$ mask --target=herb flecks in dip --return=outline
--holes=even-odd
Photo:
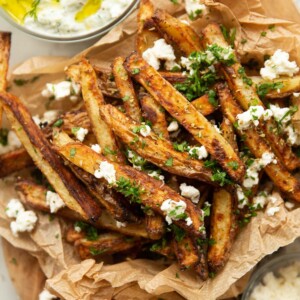
[[[40,0],[0,0],[0,5],[19,23],[31,30],[39,33],[57,36],[70,36],[92,32],[106,25],[121,15],[128,7],[133,2],[126,0]]]

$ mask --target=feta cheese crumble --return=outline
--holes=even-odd
[[[268,216],[273,216],[278,212],[280,211],[280,207],[271,207],[269,208],[268,208],[266,213],[267,213]]]
[[[127,223],[126,222],[122,222],[116,221],[116,226],[119,228],[128,226],[127,225]]]
[[[175,62],[176,57],[172,46],[166,43],[165,39],[160,39],[156,41],[155,40],[153,48],[149,48],[143,52],[142,56],[145,61],[154,68],[154,69],[159,70],[160,66],[162,60],[166,61],[165,66],[166,70],[172,70],[175,66],[180,67]]]
[[[103,178],[110,184],[115,184],[116,182],[116,171],[113,164],[110,163],[106,161],[100,163],[99,169],[94,172],[94,176],[99,179],[102,178]]]
[[[277,198],[271,195],[268,192],[264,191],[263,191],[258,194],[258,195],[254,197],[252,201],[253,201],[253,207],[256,209],[262,209],[269,203],[275,204],[275,203],[277,200]]]
[[[295,207],[295,203],[287,201],[287,202],[284,203],[285,207],[290,210],[294,208]]]
[[[93,144],[92,146],[91,144],[91,149],[97,153],[100,154],[101,152],[101,148],[99,144]]]
[[[77,140],[78,140],[82,142],[83,142],[85,138],[89,131],[87,131],[89,130],[81,127],[77,128],[75,129],[77,130],[72,130],[72,131],[74,134]]]
[[[51,83],[47,83],[45,88],[41,93],[43,97],[49,98],[53,97],[56,100],[61,100],[70,97],[70,100],[76,102],[80,93],[81,89],[80,85],[70,81],[63,81],[55,84]]]
[[[80,226],[74,226],[74,230],[78,233],[80,233],[82,230]]]
[[[205,147],[203,146],[199,147],[191,147],[189,151],[189,154],[193,156],[194,155],[196,155],[199,160],[203,159],[208,157],[208,153]]]
[[[207,8],[205,4],[202,4],[200,0],[185,0],[185,6],[186,12],[187,12],[189,16],[193,16],[194,17],[200,15],[204,15],[208,12]]]
[[[258,184],[259,180],[259,172],[266,166],[271,163],[277,164],[277,161],[274,154],[275,153],[265,152],[260,159],[255,159],[248,169],[247,167],[245,178],[243,182],[243,186],[246,188],[252,188],[253,186]]]
[[[59,111],[57,110],[49,110],[45,112],[41,118],[37,115],[33,116],[32,118],[36,125],[40,126],[41,127],[42,125],[45,126],[44,123],[49,124],[56,120],[59,113]]]
[[[263,117],[264,120],[269,120],[272,116],[273,114],[269,110],[265,111],[265,109],[261,106],[251,106],[248,110],[242,113],[237,115],[237,117],[236,117],[239,129],[243,130],[248,129],[253,123],[254,127],[259,125],[259,120]]]
[[[148,174],[149,176],[162,181],[164,182],[164,178],[165,179],[163,175],[159,174],[159,172],[155,171],[150,171]]]
[[[166,215],[165,219],[169,226],[172,222],[173,220],[177,221],[183,219],[185,219],[187,223],[190,223],[187,216],[185,212],[187,206],[185,202],[181,200],[179,201],[175,201],[171,199],[164,200],[160,208],[161,210],[162,211],[166,213]]]
[[[179,125],[177,121],[176,122],[175,120],[171,122],[167,128],[168,132],[173,132],[178,130],[179,129]]]
[[[145,137],[149,136],[151,132],[151,128],[150,126],[145,124],[144,126],[143,124],[140,130],[140,134]]]
[[[23,204],[17,199],[11,199],[7,205],[5,211],[6,215],[10,218],[17,218],[18,213],[26,211],[25,210]]]
[[[180,188],[181,194],[184,197],[190,198],[193,203],[198,203],[200,198],[200,191],[194,187],[190,185],[185,184],[187,183],[182,183],[179,188]]]
[[[242,209],[249,204],[249,202],[248,197],[244,194],[243,189],[239,186],[237,184],[236,188],[236,192],[238,201],[238,208],[241,209]]]
[[[52,300],[57,299],[57,297],[49,292],[48,290],[44,289],[39,295],[39,300]]]
[[[66,206],[65,205],[64,201],[61,198],[57,193],[51,191],[47,191],[46,196],[46,200],[47,206],[51,207],[50,208],[50,212],[53,213],[55,213],[60,209]]]
[[[297,65],[295,61],[291,62],[289,60],[289,53],[283,51],[279,49],[266,61],[265,60],[264,67],[260,71],[261,76],[265,79],[272,80],[282,75],[286,75],[291,77],[299,71],[299,67]]]
[[[17,217],[15,221],[11,222],[10,227],[12,232],[14,236],[18,237],[18,233],[28,231],[26,232],[30,232],[33,230],[38,219],[35,213],[35,212],[28,210],[30,211],[22,211],[17,214]]]
[[[14,131],[10,130],[8,133],[7,138],[7,145],[1,145],[0,143],[0,155],[3,154],[10,152],[19,148],[23,145],[22,144],[18,138]]]

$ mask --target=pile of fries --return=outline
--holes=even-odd
[[[252,106],[266,106],[268,102],[288,106],[294,99],[293,93],[300,91],[300,76],[282,78],[266,82],[260,76],[248,77],[235,52],[224,34],[224,28],[218,24],[212,23],[203,28],[201,37],[187,24],[161,10],[155,8],[149,0],[142,0],[139,9],[136,51],[128,56],[115,58],[111,70],[102,70],[90,64],[85,58],[66,69],[66,77],[81,86],[83,100],[80,107],[63,113],[53,122],[41,128],[35,124],[28,110],[18,98],[5,91],[10,39],[9,34],[1,33],[1,57],[0,103],[8,120],[24,147],[0,156],[0,177],[4,177],[33,165],[42,172],[43,178],[39,184],[30,179],[18,179],[15,186],[21,200],[26,207],[50,213],[45,197],[48,190],[53,189],[67,205],[55,213],[72,224],[65,238],[74,245],[82,259],[93,257],[101,260],[105,254],[125,258],[147,257],[157,259],[164,257],[170,262],[176,259],[182,270],[193,269],[203,281],[220,271],[228,259],[232,245],[241,227],[248,223],[260,207],[251,204],[252,199],[265,189],[265,181],[270,193],[274,186],[288,200],[300,202],[300,181],[292,174],[300,165],[300,161],[295,151],[287,142],[284,133],[274,130],[278,125],[273,118],[243,130],[236,125],[237,117]],[[175,49],[177,67],[182,56],[189,58],[193,72],[176,69],[171,71],[163,68],[156,70],[143,59],[143,53],[162,38]],[[261,170],[259,183],[248,189],[243,186],[250,160],[261,159],[266,152],[273,154],[274,159]],[[75,139],[74,128],[86,128],[89,133],[82,143]],[[194,199],[183,193],[182,185],[190,185],[198,190]],[[204,56],[207,48],[219,58],[211,66]],[[98,151],[92,149],[91,144],[99,144]],[[242,193],[248,199],[239,199],[238,192]],[[168,128],[173,121],[174,131]],[[200,147],[206,154],[201,157]]]

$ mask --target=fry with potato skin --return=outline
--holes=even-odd
[[[138,100],[131,79],[128,74],[123,65],[125,59],[122,57],[118,57],[114,59],[112,68],[116,85],[118,89],[123,102],[124,107],[127,115],[131,117],[134,121],[140,122],[142,118],[142,115]]]
[[[234,200],[233,195],[224,189],[215,189],[213,196],[213,200],[211,208],[210,231],[210,239],[214,241],[214,244],[209,245],[208,252],[208,263],[209,267],[213,272],[217,272],[224,266],[227,261],[229,257],[230,252],[236,233],[237,224],[236,224],[234,212]]]
[[[213,105],[209,102],[209,98],[207,94],[204,95],[190,102],[202,115],[206,116],[214,112],[219,107],[217,107]]]
[[[186,55],[190,55],[193,51],[200,51],[202,48],[200,38],[194,30],[189,25],[185,24],[178,19],[172,16],[163,10],[157,9],[154,14],[153,19],[155,26],[167,42],[174,44]]]
[[[145,217],[146,225],[146,229],[148,233],[149,238],[153,239],[154,240],[158,240],[162,238],[165,233],[166,228],[165,223],[161,215],[156,214],[148,215],[146,213]]]
[[[174,220],[174,223],[178,226],[188,231],[192,236],[203,237],[205,234],[202,229],[203,222],[202,219],[203,214],[202,210],[195,208],[193,204],[188,200],[180,196],[166,185],[162,186],[161,181],[155,179],[129,166],[111,162],[116,172],[116,181],[123,179],[128,180],[137,184],[140,192],[139,197],[141,204],[152,209],[155,212],[165,217],[167,215],[160,208],[163,202],[168,199],[172,199],[176,202],[183,201],[186,203],[186,208],[185,212],[186,216],[191,218],[192,223],[189,227],[185,221],[186,220]],[[92,174],[99,169],[99,165],[103,162],[107,161],[105,157],[95,152],[88,147],[80,143],[65,143],[65,139],[62,137],[63,133],[57,133],[54,138],[54,144],[56,145],[57,151],[63,157],[79,167]],[[70,156],[70,151],[77,153],[73,156]],[[116,188],[117,184],[111,187]]]
[[[153,99],[153,97],[146,93],[140,93],[139,97],[144,117],[151,122],[153,131],[159,136],[161,135],[164,138],[168,140],[169,138],[169,133],[167,129],[168,125],[166,119],[166,115],[163,107]]]
[[[287,197],[296,201],[300,203],[300,182],[291,174],[288,171],[282,164],[280,159],[277,158],[277,162],[276,164],[273,162],[267,165],[264,169],[267,174],[273,182]],[[242,131],[236,128],[236,132],[243,138],[244,142],[251,152],[256,158],[261,158],[264,153],[267,152],[272,153],[272,149],[266,142],[264,138],[260,136],[258,132],[254,129],[250,128],[246,130]],[[221,106],[222,112],[230,121],[233,125],[235,123],[237,115],[243,112],[233,98],[228,88],[223,84],[218,84],[217,89]]]
[[[230,66],[222,65],[221,69],[225,77],[230,88],[238,102],[244,110],[248,110],[251,105],[255,105],[264,106],[262,102],[259,98],[253,84],[249,85],[245,80],[241,64],[237,61],[237,57],[235,56],[236,63]],[[271,119],[263,123],[265,124],[260,123],[260,127],[264,132],[274,152],[289,171],[293,170],[300,166],[300,159],[293,153],[291,148],[281,136],[276,133],[271,129],[276,127],[275,121]],[[228,44],[224,38],[222,33],[218,24],[214,23],[207,25],[203,31],[203,42],[206,46],[214,44],[223,47],[228,47]]]
[[[225,117],[224,116],[222,122],[220,125],[220,129],[224,137],[230,144],[234,150],[238,155],[239,152],[238,145],[236,140],[236,136],[234,130],[234,128],[231,122]]]
[[[36,165],[46,177],[50,183],[61,197],[67,206],[76,211],[86,219],[96,221],[99,217],[101,213],[101,209],[90,195],[85,190],[82,184],[76,179],[71,171],[65,167],[62,161],[53,151],[50,144],[32,119],[30,113],[18,98],[12,95],[2,92],[0,94],[0,98],[4,106],[4,110],[9,121],[13,129],[29,154],[32,158]]]
[[[158,138],[154,133],[150,132],[149,136],[145,137],[134,132],[139,125],[125,116],[121,112],[111,105],[106,105],[101,108],[101,113],[106,122],[110,125],[116,136],[118,136],[128,147],[136,152],[147,160],[165,170],[175,174],[196,179],[207,182],[211,182],[212,173],[209,169],[205,167],[202,161],[195,159],[191,159],[187,153],[182,153],[175,150],[170,142],[162,138]],[[172,164],[167,164],[168,159],[172,159]]]
[[[130,73],[138,82],[142,84],[147,91],[176,119],[190,132],[199,143],[203,145],[212,156],[235,181],[240,182],[245,174],[245,167],[243,163],[225,139],[220,135],[209,121],[200,113],[196,109],[188,100],[169,83],[160,76],[158,72],[144,61],[141,57],[134,53],[126,59],[125,66]],[[231,161],[235,161],[238,165],[238,169],[234,170],[227,165]]]
[[[50,208],[47,206],[45,197],[47,190],[44,186],[38,185],[28,180],[21,180],[15,184],[15,188],[18,194],[20,199],[25,205],[37,210],[45,212],[50,214]],[[149,238],[148,234],[145,229],[145,222],[137,223],[129,223],[125,226],[117,226],[117,222],[104,210],[99,218],[96,222],[88,222],[98,229],[105,229],[110,230],[121,233],[126,235],[147,238]],[[60,216],[69,220],[76,221],[86,221],[82,216],[75,211],[65,207],[56,212],[56,215]]]

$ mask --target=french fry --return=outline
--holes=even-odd
[[[163,10],[157,9],[154,14],[153,19],[155,26],[157,29],[165,39],[168,42],[174,45],[180,49],[185,55],[189,55],[195,51],[200,51],[202,47],[201,46],[200,38],[193,29],[189,25],[185,24],[176,18],[172,16]]]
[[[7,75],[9,64],[10,51],[11,43],[11,33],[7,32],[0,32],[0,91],[5,91],[7,86]],[[0,105],[0,127],[1,129],[2,122],[2,118],[3,110],[1,102]]]
[[[237,225],[235,221],[234,210],[234,199],[230,192],[229,192],[224,189],[215,189],[213,195],[213,200],[211,208],[210,231],[210,238],[214,243],[209,246],[208,253],[208,263],[209,267],[212,272],[218,272],[225,264],[227,262],[236,232]]]
[[[151,247],[150,250],[152,252],[154,252],[164,256],[169,259],[175,259],[174,250],[174,249],[171,242],[165,239],[164,238],[160,245],[159,246],[156,242],[155,247]]]
[[[234,128],[231,122],[225,117],[223,117],[223,120],[220,126],[220,127],[222,134],[224,137],[230,144],[236,153],[238,154],[239,152],[238,146],[235,133],[234,130]]]
[[[140,122],[142,118],[142,115],[138,100],[131,79],[128,74],[123,65],[125,59],[121,57],[117,57],[114,61],[112,67],[116,85],[119,91],[121,97],[123,101],[125,110],[128,116],[130,116],[134,121]]]
[[[141,55],[144,51],[153,46],[154,42],[160,38],[160,36],[158,32],[154,30],[154,26],[153,22],[152,17],[154,13],[154,7],[150,0],[141,0],[137,17],[138,26],[138,30],[136,42],[136,49]]]
[[[104,122],[99,114],[99,110],[101,106],[105,104],[102,93],[98,86],[96,74],[92,67],[87,60],[83,59],[79,64],[80,68],[80,82],[84,101],[92,126],[96,139],[98,143],[101,147],[103,151],[108,150],[107,155],[109,159],[121,162],[123,162],[124,158],[118,147],[117,143],[114,136],[112,132],[105,122]],[[112,155],[111,153],[116,153],[116,155]]]
[[[204,95],[192,101],[191,103],[202,115],[206,116],[214,112],[219,107],[217,107],[213,105],[209,102],[209,98],[207,94]]]
[[[50,183],[60,196],[68,207],[74,210],[80,214],[86,219],[96,221],[99,217],[101,213],[101,209],[90,195],[85,190],[83,186],[57,156],[53,151],[49,143],[32,119],[30,113],[18,98],[12,95],[2,92],[0,94],[0,98],[4,106],[4,110],[13,130],[15,131],[18,137],[38,168],[39,168],[46,177]]]
[[[287,170],[283,165],[280,159],[277,158],[277,163],[273,162],[267,165],[264,169],[267,174],[276,186],[289,198],[299,202],[300,200],[300,182],[291,174]],[[244,142],[251,152],[256,158],[261,158],[264,153],[267,152],[272,153],[272,149],[266,142],[264,138],[257,133],[255,129],[250,128],[244,131],[242,131],[237,128],[236,130],[239,135],[244,138]],[[234,123],[238,114],[242,113],[242,109],[238,105],[233,98],[228,88],[223,84],[218,84],[217,89],[223,114],[229,119],[231,123]]]
[[[158,138],[152,131],[149,136],[144,137],[134,132],[139,125],[125,116],[113,106],[109,105],[106,105],[101,108],[101,113],[107,124],[111,127],[114,132],[128,147],[136,152],[147,160],[165,170],[175,174],[208,182],[212,182],[211,178],[212,176],[211,171],[203,166],[203,162],[195,159],[191,159],[187,153],[182,153],[175,150],[170,142],[162,138]],[[168,160],[173,162],[171,163],[167,163]]]
[[[194,268],[196,272],[203,281],[207,280],[209,276],[207,259],[206,254],[207,250],[203,248],[205,247],[200,247],[199,251],[198,249],[199,262]]]
[[[125,181],[135,185],[139,192],[139,200],[141,204],[152,209],[155,212],[165,217],[167,215],[160,208],[163,202],[168,199],[171,199],[177,202],[182,201],[186,203],[186,208],[185,213],[187,217],[190,217],[193,223],[189,226],[187,224],[184,220],[174,220],[174,223],[178,226],[188,231],[192,236],[203,237],[204,233],[201,229],[203,224],[202,219],[203,212],[195,207],[190,201],[182,197],[167,186],[162,186],[161,181],[155,179],[129,166],[111,162],[116,172],[116,182],[120,181]],[[57,133],[54,137],[54,144],[56,145],[57,151],[62,157],[93,175],[99,168],[100,164],[107,161],[105,157],[95,152],[88,147],[80,143],[67,143],[63,133]],[[116,183],[112,188],[117,188],[118,184]],[[70,151],[76,155],[70,155]]]
[[[243,163],[225,139],[220,135],[209,121],[200,113],[196,109],[190,102],[169,83],[161,77],[157,71],[149,65],[140,57],[137,54],[133,53],[126,59],[125,66],[130,73],[138,82],[142,84],[147,91],[176,119],[189,131],[200,144],[204,145],[207,150],[212,156],[235,181],[240,182],[245,174],[245,167]],[[234,161],[239,165],[238,170],[234,170],[228,166],[228,163]]]
[[[28,206],[39,211],[50,213],[50,209],[47,205],[45,196],[47,191],[48,190],[44,187],[36,184],[30,181],[26,180],[22,180],[15,184],[16,191],[17,191],[21,201],[27,206]],[[103,229],[110,230],[121,233],[126,235],[140,237],[145,238],[149,238],[148,234],[145,229],[145,222],[137,223],[127,223],[126,226],[118,226],[117,221],[112,218],[106,211],[103,211],[99,219],[95,222],[88,222],[92,225],[99,229]],[[72,221],[86,221],[82,216],[75,211],[66,207],[57,211],[56,214],[57,215]]]
[[[129,238],[125,236],[118,233],[103,233],[99,234],[96,240],[89,240],[86,238],[77,239],[74,244],[75,247],[79,255],[82,260],[108,254],[113,254],[124,251],[128,250],[139,245],[141,241],[135,238]]]
[[[241,71],[242,65],[238,62],[237,62],[231,66],[222,65],[222,69],[229,86],[235,97],[244,110],[248,110],[251,105],[255,105],[264,106],[257,94],[253,83],[251,86],[246,83],[245,76]],[[275,121],[271,119],[263,123],[265,124],[260,123],[260,126],[263,130],[274,152],[289,171],[293,170],[300,166],[300,159],[293,153],[291,148],[282,137],[273,130],[276,126]],[[222,47],[228,47],[229,45],[225,40],[218,24],[214,23],[207,25],[203,32],[203,41],[206,46],[209,45],[215,44]],[[236,56],[235,59],[237,61]]]
[[[159,72],[161,76],[172,84],[178,83],[182,83],[186,81],[187,79],[187,75],[184,75],[183,72],[177,72],[163,71],[159,71]]]
[[[165,223],[163,219],[160,215],[156,214],[150,215],[145,214],[146,224],[146,229],[148,233],[149,238],[155,240],[161,239],[162,237],[165,233]]]

